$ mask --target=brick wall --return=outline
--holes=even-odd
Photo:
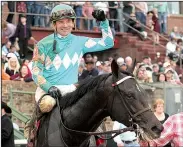
[[[19,81],[2,81],[2,100],[5,102],[9,102],[10,100],[9,91],[11,87],[12,89],[13,90],[29,92],[35,92],[37,86],[32,82],[28,83],[23,82]],[[35,100],[34,95],[29,94],[25,94],[13,93],[13,106],[19,111],[28,116],[31,116],[34,109],[34,104]],[[13,121],[17,123],[17,124],[21,127],[25,126],[17,119],[13,117]]]
[[[183,15],[170,15],[172,16],[168,17],[167,24],[168,24],[167,28],[168,26],[168,32],[171,32],[173,27],[176,26],[181,29],[183,29]]]

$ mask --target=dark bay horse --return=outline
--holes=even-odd
[[[120,72],[117,64],[114,60],[111,65],[112,70],[112,74],[101,75],[99,76],[84,80],[77,89],[77,90],[64,96],[60,101],[61,112],[58,111],[57,107],[54,108],[51,113],[47,114],[47,116],[42,119],[40,127],[38,131],[37,140],[37,147],[75,147],[87,147],[89,143],[90,136],[85,134],[74,132],[72,130],[84,131],[95,131],[99,126],[102,122],[105,117],[110,116],[112,119],[124,124],[127,126],[131,126],[130,118],[141,127],[144,131],[143,136],[147,139],[153,139],[159,137],[161,132],[163,128],[161,124],[157,119],[150,109],[147,100],[147,96],[145,92],[138,84],[131,74],[133,70],[126,72]],[[64,125],[71,130],[69,130],[63,127],[60,122],[61,117]]]

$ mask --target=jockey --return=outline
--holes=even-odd
[[[46,37],[39,41],[36,47],[34,48],[32,74],[34,82],[38,85],[36,92],[35,97],[40,109],[42,113],[51,111],[56,103],[55,98],[60,98],[67,93],[73,91],[77,88],[74,84],[78,82],[78,69],[80,61],[83,55],[88,52],[93,52],[105,50],[113,47],[114,43],[113,36],[109,24],[108,20],[106,18],[103,10],[95,10],[92,14],[95,19],[100,22],[100,26],[102,34],[102,38],[92,38],[80,36],[73,35],[71,32],[75,25],[76,15],[72,7],[64,4],[61,4],[54,7],[51,13],[51,20],[54,29],[54,33]],[[49,95],[42,97],[43,95],[48,93]]]

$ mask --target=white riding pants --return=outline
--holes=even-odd
[[[70,85],[53,85],[56,86],[61,92],[62,96],[66,95],[68,93],[72,92],[76,90],[76,86],[72,84]],[[35,99],[37,103],[38,102],[42,95],[46,94],[46,92],[39,87],[37,87],[35,95]]]

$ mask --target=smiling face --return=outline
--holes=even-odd
[[[73,29],[74,25],[73,19],[69,18],[63,18],[63,19],[56,21],[55,25],[54,23],[54,28],[57,32],[59,34],[62,36],[66,36],[71,33],[72,29]]]
[[[14,68],[17,66],[17,62],[16,58],[11,58],[9,59],[10,61],[10,66]]]

